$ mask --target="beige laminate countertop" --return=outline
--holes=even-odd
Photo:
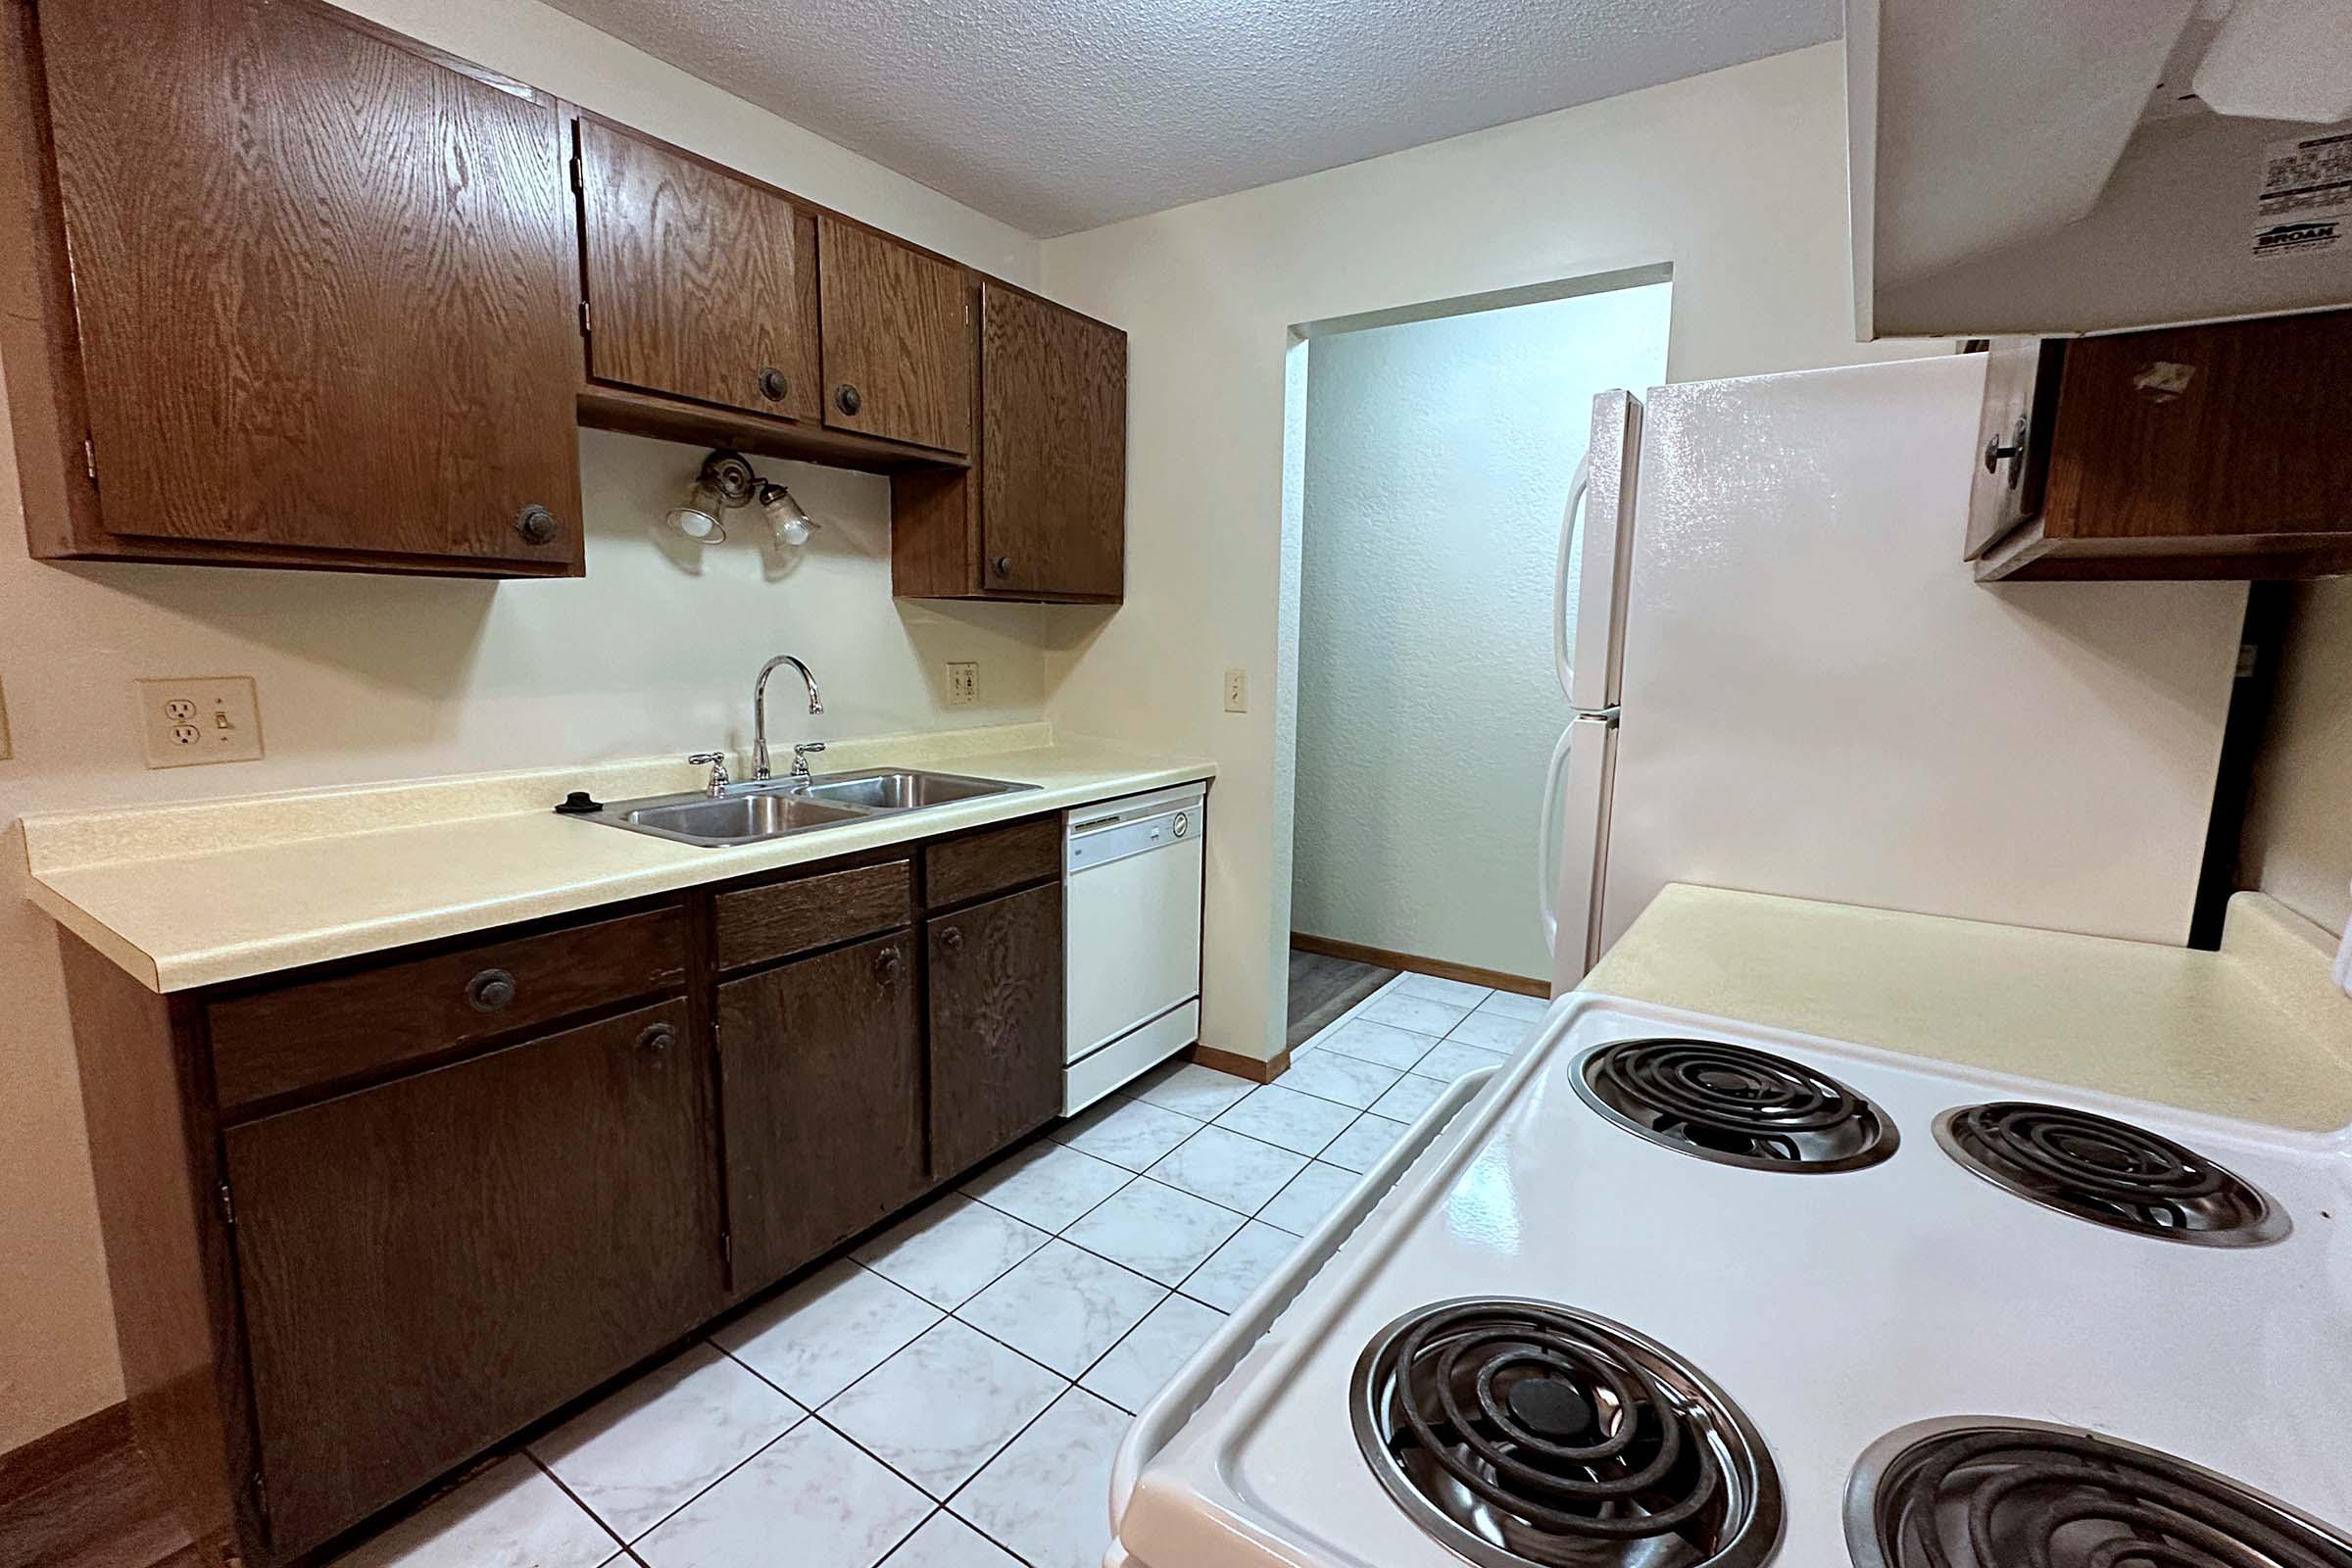
[[[1037,788],[734,848],[700,848],[553,813],[564,792],[583,788],[608,801],[695,790],[703,770],[665,760],[267,796],[184,806],[27,816],[12,831],[8,858],[21,866],[27,898],[155,991],[173,992],[637,898],[1214,776],[1209,760],[1152,756],[1103,741],[1056,737],[1043,724],[834,744],[825,758],[833,772],[902,763],[1026,784]]]
[[[1583,989],[2304,1131],[2334,1131],[2352,1123],[2352,1001],[2330,983],[2331,938],[2259,893],[2232,898],[2221,952],[2213,953],[1682,885],[1668,886],[1579,986]]]

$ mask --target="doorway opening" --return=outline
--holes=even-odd
[[[1551,963],[1538,905],[1539,821],[1549,757],[1569,713],[1554,666],[1554,592],[1568,494],[1589,438],[1593,395],[1615,387],[1642,391],[1665,380],[1671,297],[1670,270],[1661,266],[1302,326],[1291,351],[1276,767],[1288,762],[1288,821],[1277,820],[1277,887],[1288,881],[1287,945],[1297,954],[1462,981],[1459,1002],[1474,988],[1547,994]],[[1333,972],[1302,962],[1293,970],[1319,977],[1298,1003],[1327,1006]]]

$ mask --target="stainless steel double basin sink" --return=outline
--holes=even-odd
[[[755,780],[728,785],[719,796],[699,792],[613,803],[587,819],[617,828],[703,847],[726,847],[808,833],[976,799],[1035,789],[1035,785],[909,769],[877,769],[801,779]]]

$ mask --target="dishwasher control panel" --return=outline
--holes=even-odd
[[[1068,830],[1065,870],[1072,873],[1182,842],[1205,837],[1205,803],[1203,794],[1196,787],[1116,803],[1118,809],[1093,809],[1072,814]]]

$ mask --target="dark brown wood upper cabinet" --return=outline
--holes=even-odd
[[[981,411],[970,472],[915,472],[893,477],[893,578],[897,596],[1116,603],[1124,594],[1127,335],[1118,329],[991,278],[975,283],[981,324],[977,396]]]
[[[935,1179],[956,1174],[1055,1117],[1060,1107],[1063,1046],[1062,890],[1058,881],[929,919],[926,932],[929,973],[931,1171]]]
[[[2352,402],[2352,311],[2064,340],[2008,340],[1992,348],[1974,470],[1966,553],[1981,579],[2298,578],[2352,571],[2352,445],[2339,428]]]
[[[61,220],[72,254],[69,323],[48,322],[53,347],[77,328],[77,368],[58,374],[60,396],[84,398],[94,490],[72,516],[34,523],[35,553],[512,574],[576,574],[582,558],[575,418],[574,254],[560,118],[554,101],[310,0],[42,0],[36,19]]]
[[[738,1295],[762,1288],[912,1199],[924,1189],[922,1044],[910,931],[903,931],[720,985],[718,1010],[729,1212]]]
[[[228,1130],[223,1141],[273,1562],[302,1551],[671,1341],[715,1311],[725,1299],[709,1053],[692,1045],[688,1004],[674,1001]]]
[[[1119,597],[1123,591],[1125,491],[1126,334],[1074,312],[989,281],[981,286],[982,356],[981,586],[990,594]]]
[[[966,272],[960,268],[828,213],[818,223],[825,421],[832,426],[957,454],[970,450],[973,404],[973,336]]]
[[[819,410],[816,216],[769,188],[600,122],[582,119],[577,125],[589,374],[600,380],[792,418],[814,419]]]

